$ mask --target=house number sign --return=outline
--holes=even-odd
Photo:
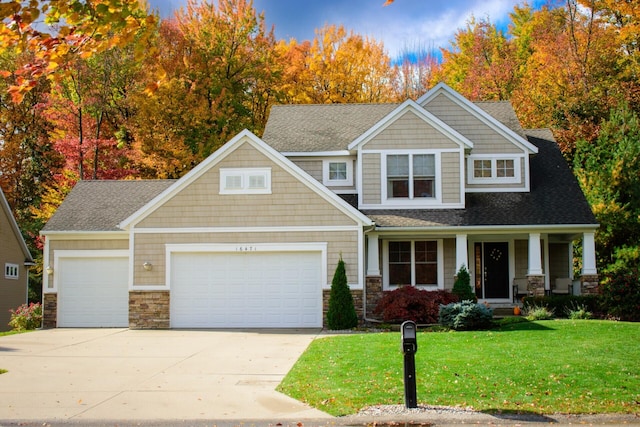
[[[252,246],[244,245],[245,246],[240,246],[236,247],[236,252],[250,252],[257,251],[257,247],[256,246]]]

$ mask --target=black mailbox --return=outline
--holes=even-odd
[[[417,331],[416,323],[412,321],[406,321],[401,324],[402,344],[402,349],[403,353],[417,353]]]

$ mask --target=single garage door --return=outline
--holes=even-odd
[[[72,258],[59,258],[56,270],[58,285],[58,327],[128,327],[128,302],[129,298],[128,287],[128,259],[124,257],[74,257]]]
[[[172,253],[171,258],[171,326],[178,328],[261,328],[322,327],[322,260],[320,252],[257,252],[233,253]]]

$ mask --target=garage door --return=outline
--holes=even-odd
[[[171,326],[179,328],[191,328],[246,327],[250,328],[289,327],[322,327],[322,261],[320,252],[257,252],[253,253],[172,253],[171,258]]]
[[[128,327],[128,261],[126,257],[76,257],[72,258],[59,258],[56,270],[58,289],[58,327]]]

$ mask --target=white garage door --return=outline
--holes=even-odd
[[[246,327],[250,328],[289,327],[322,327],[322,261],[320,252],[258,252],[254,253],[173,253],[171,257],[171,327],[190,328]]]
[[[126,257],[76,257],[72,258],[59,258],[56,269],[58,288],[58,327],[128,327],[129,323],[128,318],[128,261]]]

